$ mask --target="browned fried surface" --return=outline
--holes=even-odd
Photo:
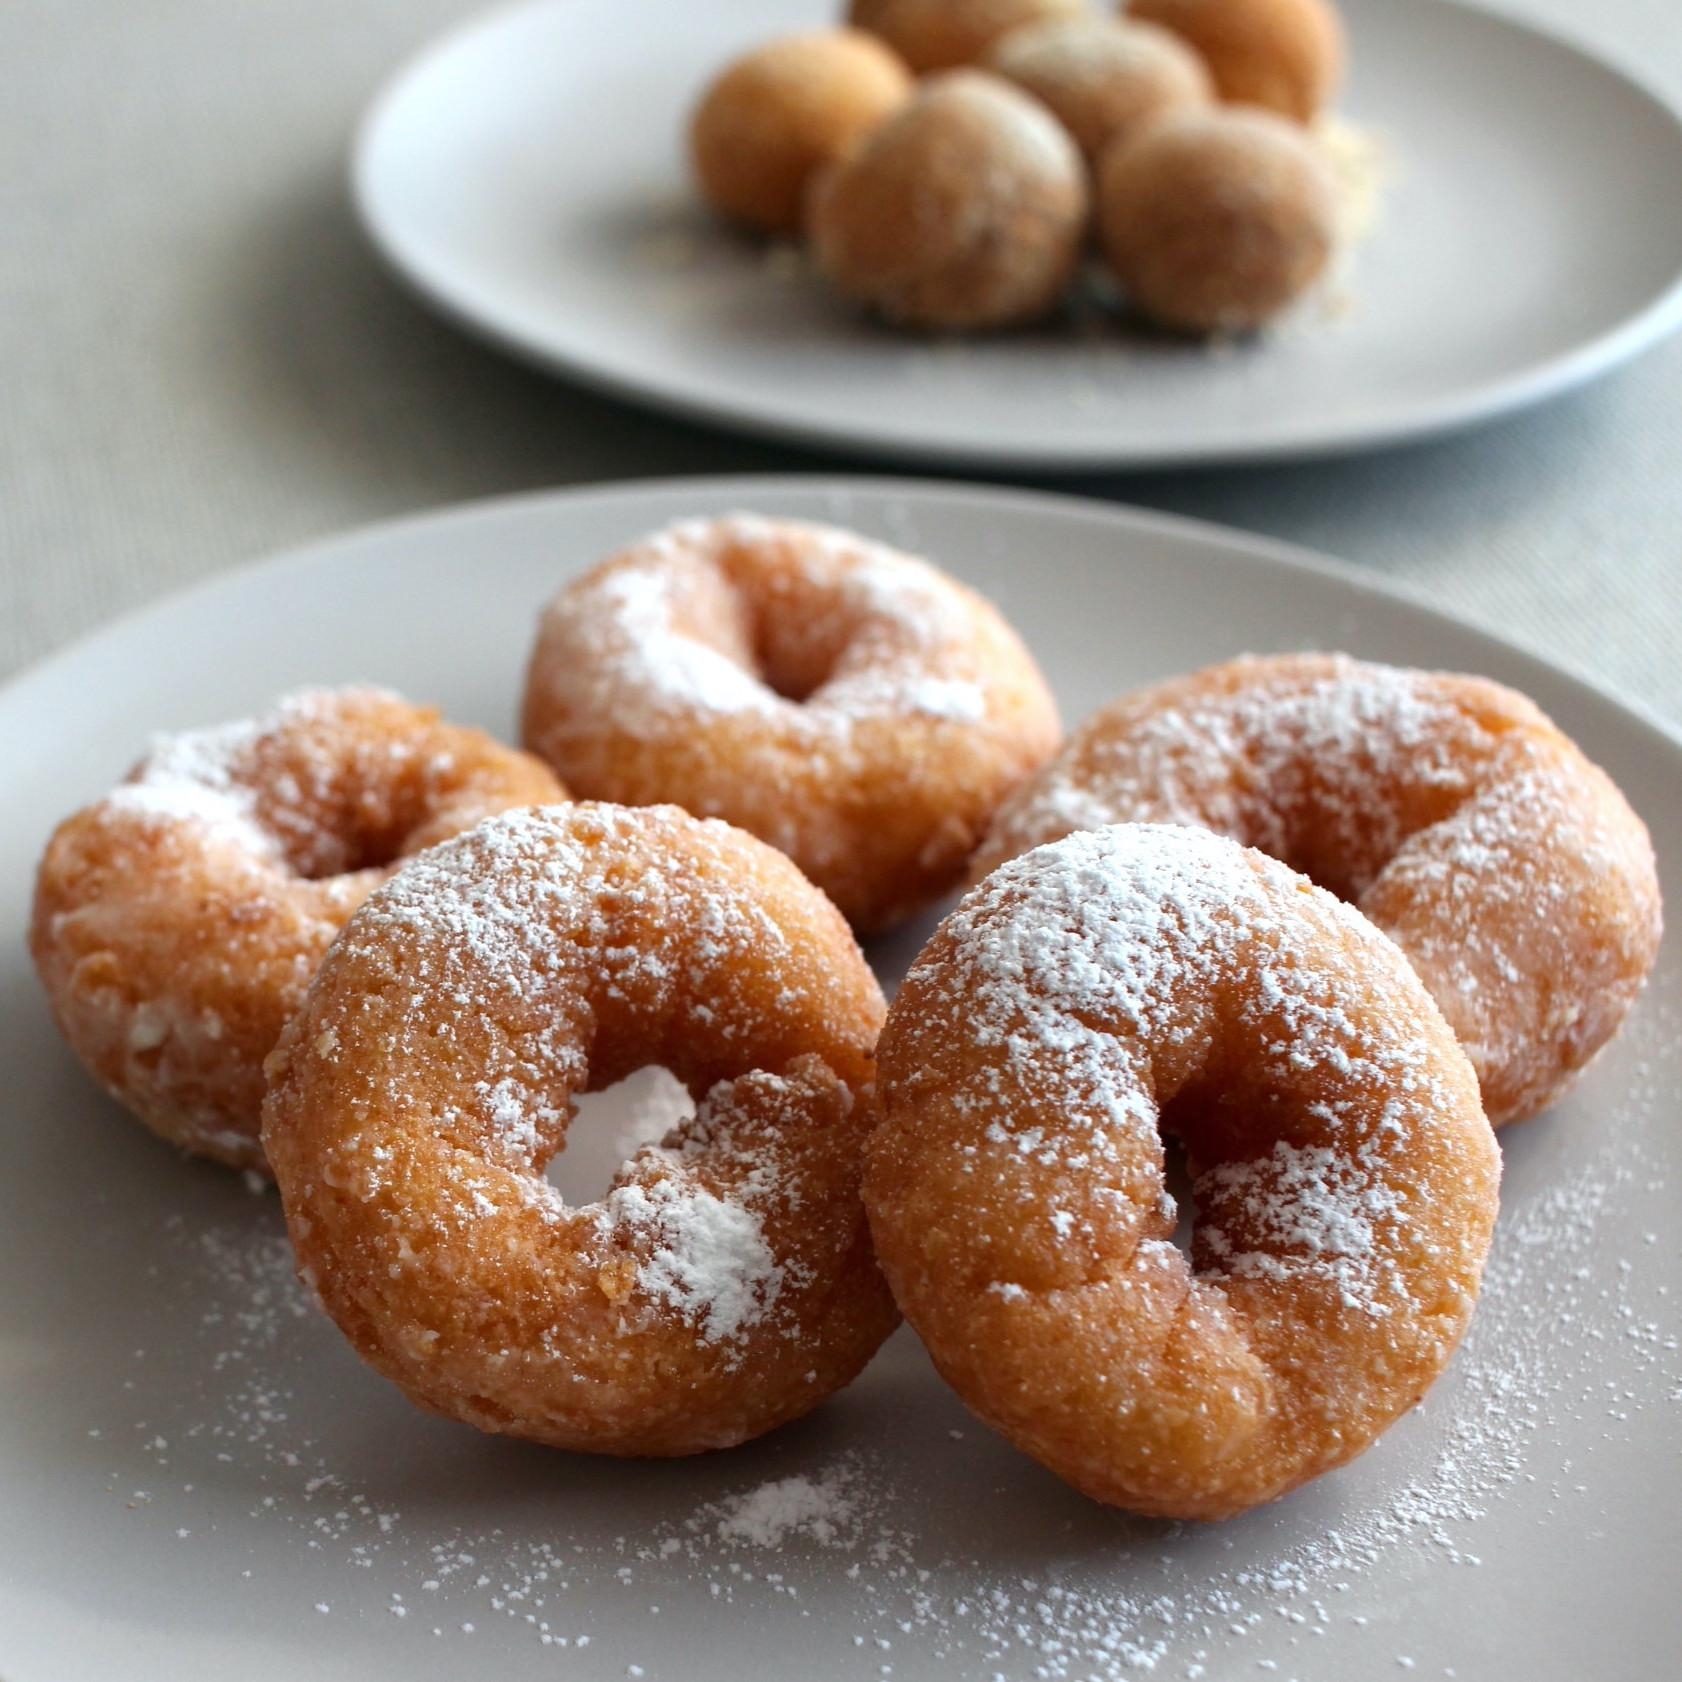
[[[1184,110],[1105,150],[1098,171],[1095,203],[1102,251],[1130,300],[1139,310],[1165,326],[1198,333],[1249,331],[1267,324],[1303,295],[1328,267],[1337,241],[1337,207],[1333,178],[1314,141],[1294,125],[1265,111],[1215,108]]]
[[[1301,122],[1308,122],[1332,99],[1342,78],[1347,50],[1342,20],[1331,0],[1130,0],[1129,16],[1169,28],[1189,42],[1207,62],[1223,100],[1264,107]]]
[[[700,815],[721,816],[787,852],[861,930],[877,929],[904,917],[952,886],[1002,796],[1054,750],[1059,735],[1054,703],[1030,655],[992,606],[924,563],[831,528],[745,518],[680,525],[615,557],[561,591],[543,618],[527,681],[523,735],[581,795],[639,805],[670,801]]]
[[[925,950],[894,1002],[880,1046],[880,1124],[867,1149],[865,1192],[881,1266],[939,1368],[974,1410],[1051,1468],[1097,1499],[1168,1517],[1220,1518],[1271,1498],[1355,1456],[1429,1388],[1454,1349],[1472,1309],[1495,1217],[1499,1158],[1467,1060],[1398,949],[1355,912],[1274,861],[1201,830],[1124,825],[1077,834],[1008,863],[971,892]],[[1191,1261],[1170,1241],[1177,1214],[1164,1189],[1162,1127],[1182,1139],[1194,1174],[1196,1214]]]
[[[880,40],[859,30],[819,31],[772,42],[737,59],[709,86],[691,120],[691,157],[703,193],[719,213],[770,233],[795,234],[801,229],[806,188],[815,170],[838,159],[912,93],[912,77],[901,61]]]
[[[997,39],[1016,27],[1041,19],[1079,15],[1085,8],[1086,0],[851,0],[848,10],[849,21],[884,38],[917,72],[930,72],[978,62]]]
[[[1181,38],[1152,24],[1096,15],[1049,19],[1014,30],[996,42],[987,59],[988,66],[1044,102],[1077,140],[1089,162],[1095,161],[1106,145],[1135,138],[1151,123],[1174,112],[1208,105],[1214,88],[1202,59]]]
[[[843,294],[894,322],[938,330],[963,331],[1001,328],[1033,320],[1051,310],[1063,296],[1080,256],[1088,226],[1089,191],[1079,148],[1045,106],[1002,78],[982,71],[957,71],[930,80],[914,100],[876,129],[846,160],[815,178],[808,227],[816,265]]]
[[[330,955],[274,1058],[264,1134],[302,1270],[360,1353],[423,1405],[488,1430],[618,1454],[679,1454],[736,1443],[806,1411],[857,1374],[895,1320],[871,1254],[857,1183],[883,999],[839,912],[785,858],[742,832],[671,809],[583,805],[509,814],[418,860],[363,905]],[[650,1063],[671,1069],[698,1102],[696,1117],[622,1168],[605,1200],[569,1208],[542,1176],[564,1139],[573,1094],[609,1085]]]
[[[563,791],[541,762],[380,691],[363,689],[290,695],[266,718],[163,739],[117,791],[64,822],[50,840],[38,873],[30,947],[57,1021],[73,1049],[103,1086],[164,1138],[236,1167],[262,1166],[257,1134],[263,1090],[262,1065],[331,940],[363,896],[401,859],[506,807],[556,800]]]
[[[971,869],[979,875],[1004,859],[1076,829],[1127,821],[1198,824],[1263,849],[1356,904],[1402,946],[1462,1042],[1480,1078],[1485,1106],[1496,1125],[1525,1118],[1553,1101],[1620,1026],[1655,961],[1662,921],[1656,868],[1646,828],[1613,783],[1524,697],[1483,679],[1362,664],[1342,656],[1306,655],[1241,659],[1125,696],[1080,727],[1060,755],[1005,805]]]

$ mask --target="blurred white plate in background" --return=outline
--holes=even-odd
[[[1343,106],[1387,158],[1378,220],[1344,280],[1270,337],[1214,349],[1105,326],[1061,324],[967,343],[900,335],[854,315],[802,264],[717,227],[691,193],[684,154],[687,114],[713,71],[751,43],[833,19],[839,8],[806,0],[538,0],[485,14],[421,53],[378,96],[359,134],[353,169],[356,205],[374,244],[416,292],[458,322],[519,356],[604,391],[695,419],[873,457],[1047,471],[1310,456],[1384,445],[1489,418],[1565,390],[1629,358],[1682,321],[1682,122],[1651,95],[1582,51],[1518,24],[1441,0],[1346,0],[1354,74]]]

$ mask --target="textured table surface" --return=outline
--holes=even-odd
[[[354,228],[343,183],[346,146],[357,112],[384,74],[416,45],[472,8],[462,0],[247,0],[215,7],[184,0],[7,0],[0,13],[0,441],[0,676],[120,611],[223,567],[349,525],[449,501],[519,489],[647,475],[826,468],[825,458],[706,432],[583,394],[506,362],[430,318],[382,273]],[[1529,415],[1443,442],[1326,465],[1083,479],[1065,488],[1187,512],[1308,543],[1428,592],[1433,599],[1609,684],[1682,725],[1682,340],[1608,380]],[[1509,9],[1560,26],[1682,102],[1682,22],[1674,0],[1506,0]]]

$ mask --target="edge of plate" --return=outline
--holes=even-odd
[[[1417,590],[1311,548],[1212,521],[1067,492],[998,487],[970,482],[889,475],[796,472],[656,477],[524,491],[462,501],[362,523],[231,566],[131,608],[32,661],[0,685],[0,715],[33,686],[51,681],[55,673],[157,617],[166,617],[182,605],[234,591],[256,576],[335,565],[346,550],[421,528],[458,524],[560,504],[633,502],[637,497],[726,496],[749,502],[761,492],[809,497],[872,496],[922,503],[963,502],[1193,540],[1216,547],[1241,564],[1267,564],[1335,583],[1365,597],[1391,602],[1484,639],[1525,668],[1553,680],[1562,679],[1597,704],[1614,709],[1669,750],[1682,753],[1682,729],[1642,701],[1475,620],[1446,612]]]
[[[561,376],[582,389],[667,416],[785,444],[835,450],[855,460],[897,459],[928,467],[1076,472],[1255,465],[1266,462],[1325,460],[1455,434],[1546,402],[1623,367],[1682,328],[1682,267],[1647,305],[1588,341],[1525,372],[1493,383],[1448,405],[1385,423],[1331,429],[1308,424],[1259,442],[1217,437],[1198,448],[1137,446],[1121,450],[1018,443],[1005,446],[907,438],[875,441],[844,425],[791,421],[766,412],[759,403],[712,399],[692,390],[676,391],[596,366],[488,322],[403,247],[374,209],[371,156],[382,125],[414,75],[465,39],[514,14],[554,4],[554,0],[503,0],[443,30],[409,54],[379,84],[355,125],[346,164],[354,218],[384,267],[409,293],[461,331],[530,367]],[[1682,157],[1682,111],[1641,75],[1570,33],[1462,0],[1432,0],[1432,4],[1477,15],[1506,28],[1541,39],[1590,63],[1640,97],[1671,124]]]

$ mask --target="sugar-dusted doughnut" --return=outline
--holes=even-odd
[[[1201,108],[1213,101],[1213,86],[1203,60],[1179,36],[1151,24],[1108,16],[1056,17],[1011,31],[994,45],[986,64],[1045,103],[1075,138],[1090,163],[1110,144],[1135,138],[1151,123],[1180,110]]]
[[[801,230],[806,187],[818,168],[837,160],[911,94],[913,83],[908,69],[882,41],[860,30],[840,29],[813,32],[769,42],[733,62],[709,85],[690,122],[690,156],[700,187],[711,205],[724,216],[770,233],[794,234]]]
[[[849,533],[819,525],[740,517],[683,523],[627,549],[562,589],[543,616],[527,682],[523,737],[580,795],[634,805],[673,802],[699,815],[723,817],[787,852],[861,930],[876,930],[912,913],[954,884],[1001,797],[1054,750],[1059,735],[1054,703],[1029,653],[991,605],[926,563]]]
[[[1095,202],[1099,247],[1132,306],[1164,327],[1199,334],[1248,332],[1267,325],[1303,296],[1326,273],[1336,252],[1340,214],[1335,175],[1314,137],[1268,111],[1212,107],[1182,109],[1131,137],[1122,135],[1103,152],[1096,171]]]
[[[423,856],[365,902],[331,952],[273,1058],[264,1134],[302,1271],[360,1353],[422,1405],[485,1429],[568,1447],[629,1455],[675,1455],[737,1443],[807,1411],[858,1372],[896,1320],[872,1256],[857,1187],[882,995],[838,911],[779,853],[732,827],[675,810],[580,805],[506,814]],[[695,1116],[623,1166],[601,1202],[569,1208],[543,1175],[563,1144],[575,1094],[608,1086],[645,1065],[670,1069],[697,1101]]]
[[[1199,824],[1274,854],[1357,906],[1402,946],[1465,1047],[1480,1079],[1485,1107],[1496,1126],[1526,1118],[1551,1102],[1619,1028],[1655,961],[1662,923],[1659,885],[1647,830],[1614,784],[1526,698],[1484,679],[1363,664],[1336,654],[1243,658],[1125,696],[1084,723],[1057,758],[1005,804],[972,868],[977,875],[1015,854],[1075,830],[1123,820]]]
[[[1400,951],[1357,912],[1272,859],[1202,829],[1127,824],[1073,835],[1010,861],[973,889],[927,945],[894,1001],[879,1047],[879,1125],[866,1150],[865,1195],[880,1261],[904,1313],[967,1405],[1032,1455],[1094,1498],[1153,1515],[1218,1519],[1270,1499],[1353,1458],[1427,1391],[1448,1360],[1473,1309],[1495,1219],[1500,1158],[1466,1057]],[[1177,1213],[1164,1185],[1164,1130],[1183,1143],[1196,1198],[1189,1259],[1173,1242]]]
[[[1007,32],[1039,20],[1081,15],[1089,0],[849,0],[848,17],[853,26],[873,32],[885,40],[920,74],[980,62],[990,47]]]
[[[1156,23],[1184,37],[1207,62],[1223,100],[1271,109],[1304,124],[1312,120],[1331,100],[1343,75],[1347,52],[1343,22],[1333,0],[1130,0],[1127,10],[1132,18]]]
[[[1043,104],[1003,78],[977,69],[932,77],[911,102],[893,114],[843,160],[813,180],[808,225],[816,267],[844,296],[897,324],[954,332],[994,330],[1029,322],[1050,312],[1063,299],[1085,245],[1090,205],[1087,172],[1075,141]]]
[[[125,783],[57,828],[38,870],[30,939],[32,954],[54,1014],[73,1050],[105,1089],[164,1138],[190,1151],[242,1168],[262,1168],[258,1131],[264,1086],[262,1066],[327,947],[361,899],[402,859],[504,808],[560,799],[560,786],[541,762],[383,691],[362,688],[290,693],[262,718],[160,738]]]

